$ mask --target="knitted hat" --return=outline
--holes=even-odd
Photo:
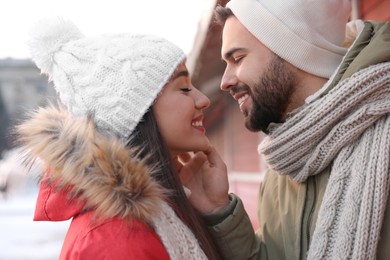
[[[329,78],[340,63],[347,50],[342,46],[345,36],[345,29],[351,10],[350,0],[231,0],[227,5],[232,11],[237,18],[253,35],[272,51],[293,65],[309,73],[322,77]]]
[[[95,124],[101,129],[113,132],[123,138],[128,138],[179,64],[184,61],[185,55],[180,48],[164,39],[149,35],[133,34],[108,34],[92,37],[84,37],[77,27],[70,21],[58,19],[38,22],[32,31],[30,43],[30,47],[32,58],[42,72],[48,75],[59,95],[60,99],[68,108],[72,114],[77,116],[94,115]]]

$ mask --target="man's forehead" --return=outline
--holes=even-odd
[[[252,35],[243,25],[236,17],[232,16],[227,19],[222,33],[222,43],[221,54],[223,58],[230,55],[234,52],[247,49],[251,46],[259,43],[259,40]]]

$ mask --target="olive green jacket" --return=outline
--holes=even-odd
[[[231,195],[231,203],[224,209],[217,214],[204,216],[226,259],[238,260],[251,259],[269,259],[273,260],[286,259],[306,259],[307,253],[315,226],[331,168],[327,168],[320,174],[310,177],[303,183],[294,182],[288,176],[284,176],[272,171],[268,171],[260,188],[258,203],[258,216],[260,227],[256,234],[244,209],[241,201],[236,195]],[[390,23],[365,22],[364,28],[346,55],[342,63],[325,91],[322,91],[320,97],[341,80],[350,77],[353,73],[370,65],[390,61]],[[390,210],[386,210],[381,233],[381,239],[378,246],[377,259],[390,259]],[[388,200],[386,209],[390,209],[390,200]]]

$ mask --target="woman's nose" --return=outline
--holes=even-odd
[[[210,106],[210,101],[208,97],[202,92],[197,89],[196,88],[197,92],[197,96],[195,102],[196,108],[199,109],[205,109]]]

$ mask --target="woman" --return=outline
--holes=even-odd
[[[190,205],[178,177],[174,162],[180,153],[207,150],[210,145],[202,125],[203,110],[209,106],[209,99],[192,85],[185,63],[185,56],[181,49],[164,39],[152,36],[133,34],[116,34],[86,37],[69,21],[60,20],[56,21],[44,21],[36,26],[30,42],[32,58],[40,69],[52,80],[60,98],[59,108],[52,106],[41,108],[26,121],[18,127],[18,134],[28,162],[33,163],[40,159],[46,172],[41,180],[34,220],[60,221],[72,218],[60,255],[62,259],[220,259],[219,255],[201,219]]]

